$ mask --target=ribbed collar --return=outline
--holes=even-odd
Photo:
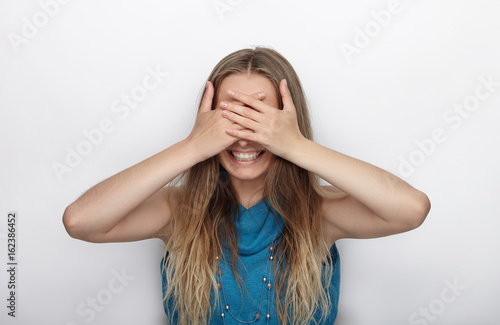
[[[247,209],[240,204],[239,207],[239,214],[236,219],[235,225],[238,236],[238,246],[240,255],[252,255],[270,246],[274,239],[275,245],[279,238],[284,224],[282,218],[276,210],[272,207],[267,199],[265,199]]]

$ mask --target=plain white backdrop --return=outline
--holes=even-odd
[[[17,211],[16,318],[8,316],[9,273],[0,271],[0,324],[44,325],[167,324],[162,310],[160,264],[163,251],[159,241],[110,244],[91,244],[69,238],[61,221],[64,208],[94,184],[144,159],[186,137],[193,124],[200,92],[211,69],[223,56],[238,49],[258,45],[270,46],[283,54],[295,66],[308,96],[317,142],[390,171],[429,195],[433,207],[423,226],[409,233],[372,240],[343,240],[338,243],[342,264],[341,295],[337,325],[417,325],[436,324],[459,325],[495,325],[500,323],[500,235],[499,188],[500,144],[500,2],[491,0],[388,0],[343,2],[274,0],[106,1],[72,0],[0,1],[0,270],[7,270],[8,211]]]

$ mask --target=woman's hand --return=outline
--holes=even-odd
[[[295,108],[285,81],[280,82],[280,91],[283,101],[283,111],[239,92],[228,92],[230,97],[243,105],[236,105],[235,103],[221,102],[222,113],[224,117],[244,128],[242,131],[231,127],[225,131],[237,139],[242,139],[258,143],[273,153],[318,176],[334,186],[327,189],[336,192],[340,191],[349,195],[341,199],[333,198],[322,198],[321,214],[324,221],[324,234],[330,245],[340,238],[369,238],[385,236],[413,229],[422,223],[430,209],[430,203],[426,195],[395,176],[381,169],[318,144],[305,138],[299,131]]]
[[[295,108],[285,80],[280,81],[280,93],[282,97],[283,105],[283,111],[277,108],[266,104],[259,100],[251,96],[235,91],[229,91],[228,93],[231,98],[248,106],[237,105],[227,102],[221,102],[220,106],[223,110],[222,114],[227,120],[236,123],[226,129],[227,134],[232,136],[236,140],[241,139],[256,142],[263,146],[274,154],[285,158],[288,151],[293,150],[294,144],[304,139],[299,129]]]
[[[244,127],[227,119],[223,115],[223,111],[219,108],[211,110],[214,97],[214,88],[212,82],[207,82],[206,86],[206,90],[200,106],[194,126],[187,140],[194,144],[197,154],[201,155],[200,162],[218,154],[240,139],[230,134],[226,130],[230,129],[239,132],[243,131]],[[265,96],[258,97],[257,94],[247,96],[258,102]]]

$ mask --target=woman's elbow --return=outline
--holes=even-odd
[[[410,225],[409,225],[412,230],[421,226],[425,220],[431,208],[431,203],[428,197],[424,192],[420,192],[418,196],[414,201],[411,216],[409,216]]]
[[[84,223],[82,219],[75,210],[71,204],[64,210],[62,221],[67,233],[73,238],[77,239],[86,240],[86,233]]]

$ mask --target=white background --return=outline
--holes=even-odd
[[[20,1],[0,1],[0,215],[0,270],[7,270],[7,212],[18,212],[17,318],[7,317],[7,271],[0,271],[0,323],[31,325],[166,324],[161,301],[160,260],[163,252],[159,240],[120,244],[92,244],[69,238],[60,219],[65,207],[91,186],[184,138],[189,132],[195,116],[199,94],[212,67],[227,53],[254,45],[272,46],[290,60],[301,77],[310,105],[317,142],[390,171],[429,195],[433,207],[423,226],[409,233],[372,240],[341,240],[338,245],[343,263],[338,325],[395,325],[410,324],[491,325],[500,323],[499,195],[500,137],[500,2],[483,0],[344,1],[335,3],[315,1],[211,0],[169,1],[165,0],[125,1]],[[126,116],[110,109],[114,102],[133,91],[145,98]],[[110,119],[113,129],[89,147],[83,132],[98,128],[102,119]],[[139,92],[149,66],[166,74],[153,91]],[[86,154],[70,168],[66,161],[69,150],[78,149]],[[471,110],[460,114],[451,110],[465,101]],[[412,161],[413,171],[402,169],[401,160]],[[97,299],[95,317],[91,317],[90,299]],[[117,282],[115,272],[127,274],[128,280]],[[479,80],[494,80],[489,92]],[[53,170],[56,164],[67,166],[62,174]],[[437,131],[439,143],[429,141]]]

